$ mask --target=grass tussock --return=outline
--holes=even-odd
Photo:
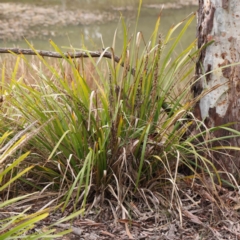
[[[192,99],[190,82],[194,73],[194,60],[198,55],[194,42],[180,53],[176,52],[176,48],[187,28],[194,18],[193,14],[189,18],[170,29],[166,36],[159,34],[160,17],[157,22],[150,41],[146,42],[141,32],[130,36],[123,20],[122,25],[124,38],[120,63],[105,59],[101,56],[97,59],[75,59],[64,57],[60,60],[53,60],[39,56],[35,57],[15,56],[1,58],[1,114],[0,165],[1,196],[6,204],[12,204],[12,199],[16,202],[21,198],[29,198],[25,191],[39,194],[56,193],[50,205],[64,212],[76,212],[72,217],[99,206],[110,205],[115,218],[123,214],[127,218],[133,218],[133,202],[143,202],[148,210],[155,211],[169,208],[178,208],[180,215],[182,205],[178,187],[180,181],[200,182],[216,194],[214,181],[221,182],[218,172],[211,160],[212,152],[218,150],[211,148],[212,141],[220,140],[208,138],[215,129],[207,129],[202,122],[195,119],[191,111],[197,99]],[[46,206],[34,221],[39,221],[52,210]],[[10,229],[6,223],[0,230],[2,234]],[[54,50],[61,54],[62,50],[51,41]],[[115,56],[115,48],[106,48],[113,56]],[[195,135],[189,129],[194,124],[197,130]],[[205,175],[210,179],[211,187],[205,181]],[[20,235],[30,229],[24,227]],[[13,217],[11,222],[18,222]]]

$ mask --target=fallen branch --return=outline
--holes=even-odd
[[[14,53],[19,55],[23,54],[24,55],[36,55],[38,54],[43,57],[60,58],[65,58],[63,57],[70,58],[90,58],[88,57],[96,58],[101,56],[105,58],[112,59],[117,63],[119,63],[121,60],[122,59],[116,56],[113,57],[113,55],[111,52],[105,51],[85,51],[87,52],[84,51],[72,53],[67,52],[62,54],[62,56],[60,53],[51,51],[37,50],[26,49],[14,48],[0,48],[0,54],[3,53]],[[135,73],[135,69],[132,68],[131,71],[131,73],[134,77]],[[122,62],[121,61],[121,66],[124,67],[124,63]]]
[[[12,53],[20,55],[36,55],[38,54],[43,57],[60,58],[65,58],[63,57],[70,58],[90,58],[88,57],[96,58],[101,56],[105,58],[112,59],[117,63],[121,62],[120,63],[122,67],[125,67],[124,63],[119,61],[121,61],[121,58],[114,56],[111,52],[105,51],[84,51],[72,53],[67,52],[62,54],[61,54],[57,52],[41,50],[34,50],[34,51],[30,49],[12,48],[0,48],[0,54],[7,53]],[[162,106],[162,107],[167,114],[171,113],[171,109],[168,104],[164,102]],[[130,69],[128,65],[127,67],[133,76],[135,76],[135,69],[133,68]]]

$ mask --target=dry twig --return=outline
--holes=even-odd
[[[106,51],[81,51],[73,53],[66,52],[66,53],[61,54],[57,52],[41,50],[22,49],[20,48],[0,48],[0,54],[7,53],[14,53],[20,55],[20,54],[25,55],[36,55],[38,54],[43,57],[60,58],[65,58],[63,57],[70,58],[90,58],[88,57],[96,58],[101,56],[105,58],[112,59],[117,63],[121,62],[121,66],[124,67],[124,63],[120,61],[122,59],[114,55],[110,52]],[[134,76],[135,74],[135,69],[131,68],[133,69],[130,69],[132,75]]]
[[[39,55],[43,57],[60,58],[65,58],[63,57],[70,58],[87,58],[91,57],[93,58],[102,57],[115,60],[113,61],[120,64],[123,68],[125,66],[124,62],[122,62],[120,57],[116,56],[110,52],[106,51],[103,48],[103,51],[81,51],[73,53],[66,52],[62,54],[61,54],[57,52],[41,50],[22,49],[20,48],[0,48],[0,54],[13,53],[19,55]],[[171,109],[167,103],[163,101],[162,107],[167,114],[171,114]],[[126,66],[126,70],[130,71],[133,76],[135,76],[135,70],[134,68],[130,68],[130,66]]]

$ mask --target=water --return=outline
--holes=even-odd
[[[101,50],[103,43],[105,47],[112,45],[114,33],[118,28],[116,36],[117,48],[121,48],[123,34],[120,19],[120,13],[122,14],[129,29],[130,34],[134,32],[136,21],[138,2],[137,0],[53,0],[49,1],[45,0],[41,0],[37,2],[28,0],[16,1],[12,0],[0,1],[0,8],[2,3],[8,3],[15,4],[13,9],[10,8],[9,17],[0,12],[0,24],[3,20],[8,29],[12,29],[12,33],[10,32],[4,40],[0,40],[0,46],[7,47],[17,46],[26,48],[28,47],[24,39],[19,37],[14,39],[17,35],[18,31],[22,31],[22,35],[28,39],[37,49],[51,49],[48,39],[52,39],[56,44],[62,47],[71,45],[76,48],[82,48],[83,44],[90,50]],[[160,11],[160,3],[168,3],[180,2],[175,0],[169,1],[165,0],[143,0],[143,5],[138,25],[138,31],[142,31],[146,41],[150,38]],[[160,30],[164,36],[170,27],[183,19],[192,12],[196,11],[197,6],[186,6],[178,9],[163,9],[161,17],[161,25]],[[187,46],[190,42],[194,40],[196,31],[195,22],[193,22],[182,40],[182,48]],[[86,25],[83,21],[77,24],[73,24],[79,19],[74,17],[77,10],[80,18],[82,10],[86,15]],[[26,4],[30,8],[27,10],[17,10],[19,3]],[[92,21],[90,17],[95,18],[101,16],[103,13],[105,17],[102,21]],[[49,12],[44,15],[44,8],[47,8]],[[49,17],[49,20],[45,21],[44,17]],[[51,24],[52,21],[56,21],[56,24]],[[70,17],[74,20],[69,22]],[[37,6],[33,6],[34,2]],[[6,12],[6,9],[1,12]],[[36,24],[33,23],[36,19]],[[11,24],[11,17],[13,22]],[[55,20],[59,18],[59,21]]]

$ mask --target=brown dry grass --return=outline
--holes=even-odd
[[[16,80],[22,78],[25,83],[31,85],[37,84],[39,76],[37,71],[33,69],[41,69],[45,76],[51,80],[52,74],[48,68],[39,60],[37,56],[27,56],[26,58],[30,64],[29,67],[26,63],[23,58],[20,59],[16,76]],[[87,84],[91,89],[96,90],[96,85],[94,79],[97,79],[97,73],[94,65],[91,60],[87,59],[77,59],[73,62],[75,63],[75,67],[79,72],[81,76],[85,79]],[[65,60],[61,59],[49,58],[45,58],[49,64],[51,66],[55,69],[59,69],[59,72],[58,72],[63,79],[67,79],[70,85],[74,78],[73,73],[71,67]],[[13,55],[9,54],[2,54],[0,57],[0,73],[4,65],[5,67],[5,82],[10,82],[12,77],[12,73],[16,65],[17,57]],[[107,72],[103,70],[107,68],[102,65],[103,74]]]

